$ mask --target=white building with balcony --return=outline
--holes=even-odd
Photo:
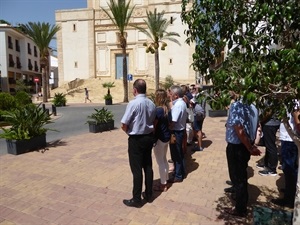
[[[30,88],[30,92],[35,93],[41,84],[40,54],[39,50],[31,38],[30,38],[23,33],[17,29],[7,24],[0,24],[0,87],[0,91],[12,93],[12,94],[16,92],[16,80],[23,80]],[[35,80],[38,80],[37,85]]]

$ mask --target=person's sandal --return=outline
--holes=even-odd
[[[154,188],[153,189],[154,191],[165,192],[168,190],[167,184],[161,184],[157,186],[152,187]]]

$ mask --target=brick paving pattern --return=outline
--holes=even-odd
[[[30,225],[82,225],[111,224],[134,225],[143,224],[154,225],[189,224],[193,225],[244,224],[252,224],[253,218],[252,212],[253,206],[259,205],[273,208],[277,208],[269,202],[271,198],[278,197],[278,189],[283,187],[283,180],[282,171],[278,169],[279,175],[275,177],[263,177],[259,175],[255,164],[262,157],[251,157],[249,164],[249,190],[250,196],[248,217],[242,219],[231,217],[224,212],[224,208],[232,206],[232,199],[222,190],[229,186],[224,183],[228,178],[227,164],[225,152],[226,144],[224,138],[226,117],[213,118],[207,117],[204,122],[204,131],[208,137],[204,139],[204,152],[191,153],[189,145],[186,157],[188,176],[182,183],[173,184],[168,191],[163,193],[155,192],[154,202],[145,204],[139,209],[126,207],[121,200],[131,198],[132,186],[132,176],[129,166],[127,152],[127,135],[120,129],[96,134],[89,133],[60,140],[49,144],[46,149],[16,156],[7,154],[0,156],[0,225],[11,225],[15,224]],[[158,182],[159,175],[157,165],[153,155],[154,180]]]

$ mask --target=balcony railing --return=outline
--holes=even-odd
[[[15,64],[14,61],[9,61],[9,67],[14,67]]]
[[[30,70],[34,69],[33,68],[32,64],[28,64],[28,69]]]

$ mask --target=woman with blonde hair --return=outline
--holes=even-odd
[[[167,159],[167,154],[168,146],[171,134],[169,128],[169,99],[166,91],[162,89],[158,89],[155,93],[155,98],[154,102],[156,106],[156,117],[154,122],[156,143],[154,147],[154,152],[159,169],[160,179],[160,186],[154,186],[154,191],[167,191],[167,182],[169,174],[169,165]]]

